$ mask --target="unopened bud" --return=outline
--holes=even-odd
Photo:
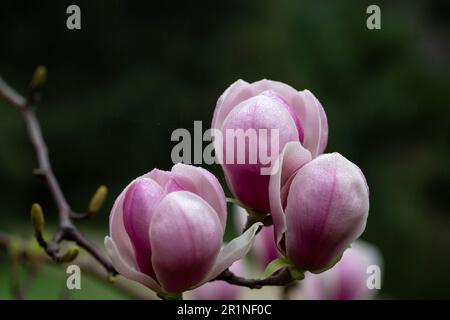
[[[46,67],[41,65],[36,68],[31,81],[30,86],[33,89],[38,89],[42,87],[45,83],[47,78],[47,69]]]
[[[89,204],[88,209],[88,213],[93,214],[97,213],[101,208],[106,198],[108,191],[106,186],[102,185],[96,191],[92,197]]]
[[[116,277],[111,275],[107,277],[107,281],[112,284],[114,284],[116,281]]]
[[[44,231],[44,216],[43,211],[40,205],[36,203],[34,203],[31,208],[31,218],[34,230],[36,235],[42,236],[42,235]]]
[[[77,257],[79,253],[79,248],[77,247],[72,247],[72,248],[68,250],[64,256],[60,259],[61,262],[66,263],[74,261]]]

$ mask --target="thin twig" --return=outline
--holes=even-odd
[[[30,101],[18,93],[11,87],[0,77],[0,98],[19,110],[26,125],[28,136],[32,144],[38,160],[38,168],[34,170],[35,174],[43,178],[47,185],[58,210],[59,223],[59,227],[54,236],[52,242],[48,243],[42,239],[38,239],[40,244],[52,259],[58,260],[59,243],[64,240],[74,241],[79,246],[83,248],[87,251],[105,268],[109,275],[116,275],[117,273],[109,259],[100,252],[90,241],[85,238],[72,222],[71,216],[77,216],[72,210],[66,199],[58,181],[52,169],[48,153],[47,146],[43,137],[40,125],[35,113],[31,107]]]

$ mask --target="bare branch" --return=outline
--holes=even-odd
[[[25,108],[26,104],[27,104],[26,99],[19,94],[12,88],[0,77],[0,98],[4,100],[11,105],[17,108],[21,109]]]
[[[28,136],[32,144],[37,157],[38,164],[38,168],[34,170],[34,173],[42,178],[46,183],[58,210],[59,222],[59,227],[54,236],[52,242],[47,242],[43,239],[38,239],[39,243],[51,258],[58,261],[59,243],[64,240],[74,241],[79,246],[83,248],[91,254],[107,271],[109,275],[117,275],[116,271],[107,257],[103,256],[101,252],[90,242],[85,238],[72,222],[71,217],[78,215],[71,208],[66,199],[58,181],[52,169],[48,153],[47,146],[43,137],[41,127],[34,111],[30,106],[29,101],[18,93],[12,88],[0,77],[0,98],[18,109],[21,113],[22,117],[27,129]]]

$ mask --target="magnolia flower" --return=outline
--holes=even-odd
[[[353,241],[359,237],[365,228],[369,207],[369,190],[364,176],[359,168],[338,153],[324,154],[319,156],[311,161],[311,154],[298,142],[291,142],[286,145],[278,160],[280,168],[271,178],[269,188],[270,201],[272,217],[275,230],[275,240],[280,251],[300,270],[318,272],[331,267],[337,262],[344,251]]]
[[[261,174],[261,168],[269,166],[276,161],[280,152],[289,141],[298,141],[315,157],[323,152],[327,144],[328,132],[327,119],[323,108],[320,103],[309,90],[298,91],[284,83],[268,80],[263,80],[249,84],[241,79],[234,83],[222,94],[217,103],[212,122],[212,128],[222,133],[219,137],[215,136],[214,141],[215,149],[224,170],[227,182],[234,196],[247,206],[258,211],[269,212],[270,208],[268,194],[269,174]],[[238,136],[239,130],[249,133],[248,137],[243,134],[239,135],[242,140],[252,136],[248,130],[255,132],[256,140],[244,142],[243,154],[239,154],[238,144],[233,137],[227,139],[227,132],[233,132]],[[278,134],[277,144],[272,144],[272,130],[277,130]],[[267,134],[263,136],[261,129],[266,129]],[[244,158],[244,162],[239,162],[238,157]],[[232,154],[230,163],[228,153]]]
[[[191,293],[192,298],[196,300],[238,300],[240,297],[244,288],[239,286],[233,285],[223,281],[218,280],[206,283],[199,287],[193,290]],[[238,276],[245,276],[245,265],[244,260],[238,260],[232,264],[229,270]]]
[[[276,259],[280,256],[274,241],[274,231],[273,226],[268,226],[262,228],[255,237],[254,243],[250,251],[250,253],[255,259],[259,266],[264,270],[270,262]],[[233,215],[235,226],[238,231],[239,232],[243,230],[245,226],[247,217],[248,215],[245,209],[237,205],[234,204]]]
[[[381,270],[382,266],[382,258],[380,253],[374,246],[362,241],[355,241],[351,247],[345,251],[341,260],[331,269],[318,275],[312,274],[307,274],[301,285],[299,292],[299,298],[303,299],[326,300],[351,300],[372,299],[378,290],[369,288],[367,284],[370,274],[370,268],[374,266]]]
[[[161,295],[177,294],[194,288],[216,277],[235,261],[241,259],[251,247],[255,233],[259,225],[256,224],[245,233],[221,248],[227,218],[226,203],[223,190],[215,177],[207,171],[197,167],[180,164],[175,164],[170,172],[155,169],[131,182],[117,198],[110,214],[110,237],[105,237],[105,246],[114,266],[119,273],[148,287]]]

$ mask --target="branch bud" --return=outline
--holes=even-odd
[[[60,260],[60,262],[67,263],[74,261],[77,257],[79,253],[79,248],[75,246],[75,247],[70,248],[66,253]]]
[[[116,277],[111,275],[107,277],[107,281],[111,284],[114,284],[116,281]]]
[[[46,67],[41,65],[36,68],[31,81],[30,85],[30,89],[32,90],[36,90],[42,88],[46,81],[47,77],[47,69]]]
[[[108,191],[107,187],[103,185],[96,190],[89,203],[88,210],[89,215],[90,214],[94,214],[98,212],[101,208],[106,198]]]
[[[44,231],[44,224],[45,224],[43,211],[40,205],[36,203],[34,203],[31,208],[31,218],[36,237],[38,237],[42,238],[42,235]]]

